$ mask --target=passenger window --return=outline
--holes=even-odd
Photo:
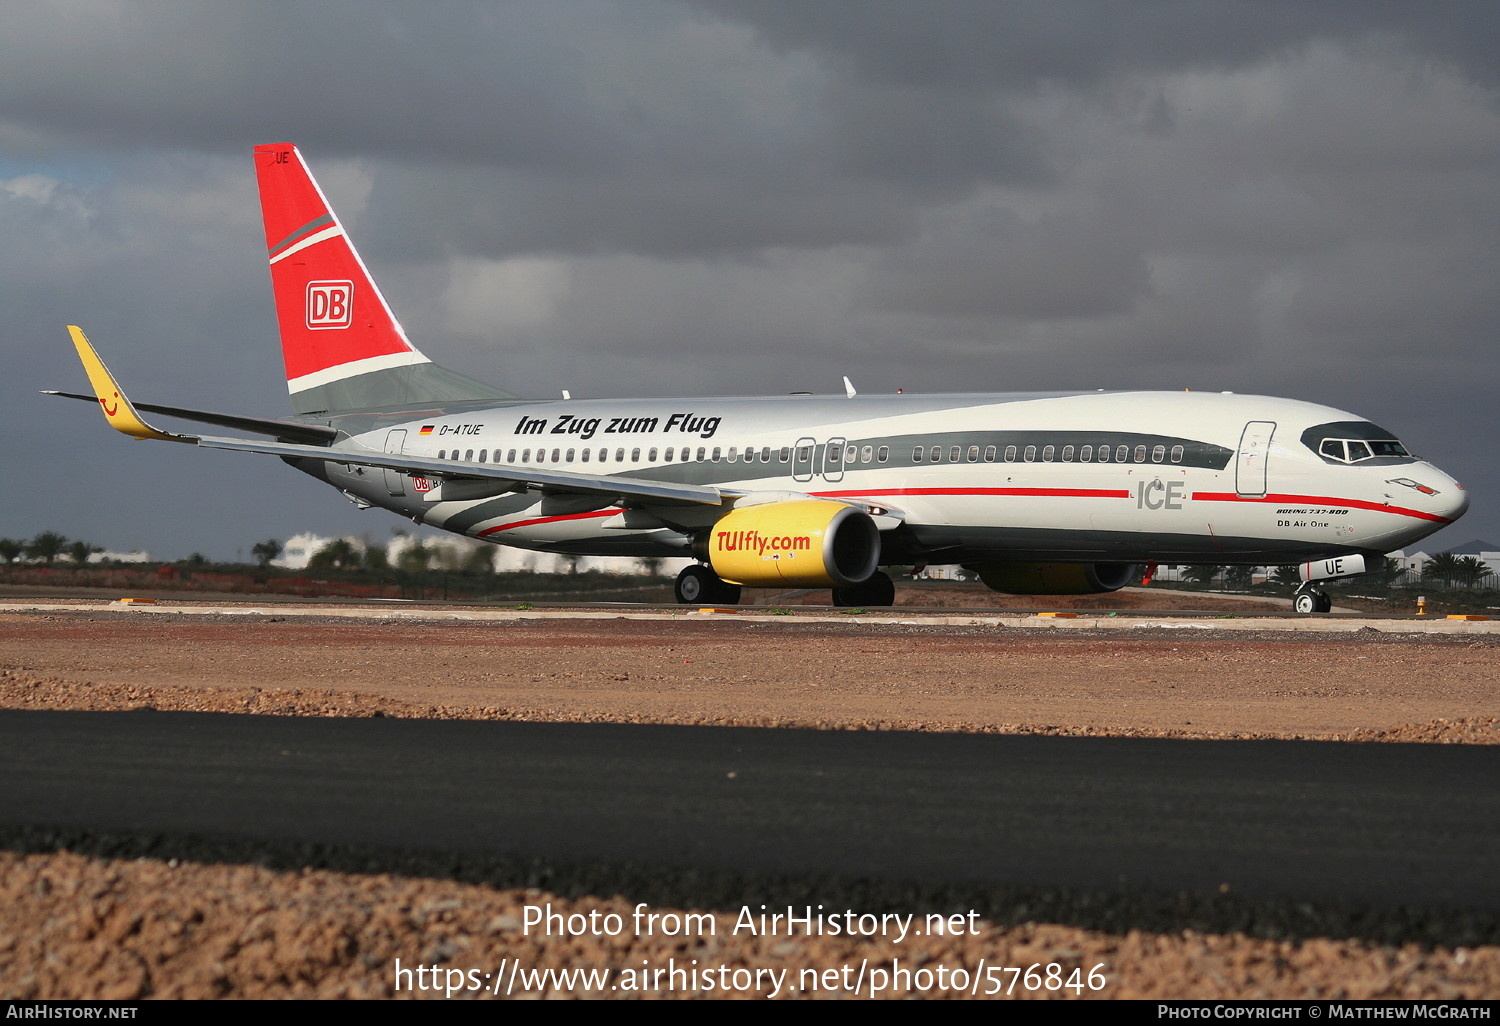
[[[675,450],[671,447],[667,447],[663,451],[664,462],[672,462],[674,458],[674,454]]]
[[[980,452],[979,447],[976,445],[969,447],[967,455],[967,461],[972,463],[978,461]]]
[[[802,463],[810,462],[812,455],[812,446],[798,446],[796,454],[797,462]]]
[[[1134,462],[1139,463],[1145,462],[1146,458],[1146,447],[1143,445],[1136,445],[1134,453]]]
[[[551,461],[555,463],[561,462],[561,450],[556,448],[552,450]]]
[[[1100,444],[1097,455],[1097,461],[1102,462],[1109,462],[1111,458],[1111,450],[1109,446]]]
[[[1055,451],[1055,446],[1048,444],[1050,445],[1045,446],[1042,452],[1042,460],[1045,462],[1053,462]]]
[[[1062,450],[1061,457],[1063,462],[1072,462],[1075,450],[1074,445],[1065,445]]]
[[[591,450],[586,448],[585,448],[580,451],[581,460],[584,464],[590,462],[591,454]]]
[[[1171,451],[1171,459],[1173,463],[1180,463],[1184,455],[1184,446],[1180,445],[1174,445]]]
[[[608,448],[602,448],[599,450],[598,461],[602,463],[608,462]]]
[[[1128,462],[1129,456],[1129,446],[1122,444],[1116,447],[1115,458],[1115,462],[1123,463]]]
[[[616,448],[615,457],[616,462],[625,462],[625,450],[622,448]]]
[[[732,446],[728,448],[726,456],[726,462],[730,463],[734,463],[738,462],[738,450],[736,446]]]
[[[991,463],[995,462],[997,454],[997,447],[992,445],[986,447],[984,454],[984,462]]]
[[[1079,457],[1081,462],[1088,462],[1092,460],[1093,456],[1093,445],[1085,445],[1081,447]]]
[[[714,447],[712,451],[711,460],[713,462],[719,462],[721,458],[721,447]]]
[[[517,451],[515,450],[509,450],[507,456],[506,462],[512,464],[516,463]]]
[[[697,461],[702,462],[706,460],[706,448],[701,446],[697,450],[697,455],[696,457]]]
[[[923,461],[925,452],[925,448],[922,446],[916,446],[913,450],[912,458],[914,463],[919,463]]]
[[[567,450],[566,457],[566,462],[570,463],[574,463],[576,454],[574,449],[571,448]]]
[[[1037,453],[1037,447],[1034,445],[1027,445],[1024,451],[1024,461],[1029,463],[1035,461]]]
[[[631,456],[631,462],[639,462],[641,457],[641,449],[637,447],[632,449]]]
[[[521,463],[529,463],[530,459],[530,450],[528,449],[523,451],[521,458]]]
[[[764,446],[761,451],[760,460],[763,463],[770,463],[772,459],[772,449],[768,446]]]
[[[1163,462],[1165,455],[1165,445],[1155,445],[1152,451],[1152,462],[1159,463]]]
[[[691,459],[691,449],[688,447],[682,447],[680,455],[680,460],[683,462],[689,462]]]
[[[658,450],[654,447],[649,450],[648,457],[648,462],[657,462]]]
[[[842,447],[837,443],[831,442],[826,445],[825,458],[830,462],[842,462]]]
[[[1004,452],[1004,461],[1008,463],[1015,462],[1017,454],[1017,447],[1014,445],[1008,445]]]
[[[479,463],[487,463],[487,450],[480,450],[478,460]]]
[[[885,463],[888,461],[890,453],[890,448],[886,445],[881,445],[877,451],[877,461],[880,463]]]
[[[949,452],[949,462],[960,462],[962,448],[961,446],[952,446]]]
[[[446,458],[446,449],[440,449],[436,457],[441,460]]]
[[[780,462],[785,463],[790,462],[791,451],[791,447],[782,447],[780,450]]]

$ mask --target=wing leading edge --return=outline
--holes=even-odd
[[[173,441],[204,447],[391,470],[443,480],[488,480],[512,484],[516,490],[537,489],[543,492],[605,496],[631,501],[672,504],[724,505],[743,496],[744,492],[694,484],[652,481],[625,476],[590,475],[542,468],[469,463],[380,452],[359,447],[272,442],[167,432],[147,422],[128,398],[80,328],[69,325],[69,332],[109,426],[133,438]],[[167,407],[142,407],[175,416],[287,436],[295,425]],[[335,432],[330,428],[316,433],[331,441]]]

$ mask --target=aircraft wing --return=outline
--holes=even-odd
[[[547,492],[609,496],[650,501],[654,503],[719,505],[745,494],[744,492],[684,483],[660,482],[626,476],[591,475],[558,470],[465,462],[378,452],[362,448],[341,448],[265,442],[202,436],[194,439],[200,447],[249,452],[400,471],[437,479],[493,480],[513,483],[517,489],[535,488]]]
[[[138,408],[125,395],[80,328],[69,325],[70,335],[109,425],[133,438],[172,441],[205,447],[392,470],[440,479],[489,479],[513,484],[517,490],[535,488],[545,492],[598,495],[668,504],[722,505],[746,493],[703,485],[653,481],[631,477],[595,475],[539,468],[470,463],[388,453],[366,449],[202,436],[164,431],[145,421]],[[159,411],[228,426],[239,426],[284,435],[281,423],[160,407]]]
[[[134,409],[260,434],[270,435],[284,440],[310,443],[331,442],[338,437],[338,430],[323,424],[258,418],[144,403],[133,403]],[[46,389],[42,394],[54,395],[93,403],[99,401],[97,396]]]

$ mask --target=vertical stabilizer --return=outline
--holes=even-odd
[[[434,364],[410,343],[294,145],[274,144],[255,147],[255,159],[271,275],[289,392],[297,413],[335,412],[399,405],[510,398],[507,393]]]

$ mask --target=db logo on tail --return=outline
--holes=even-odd
[[[306,302],[306,324],[309,329],[347,328],[352,324],[353,281],[313,281],[308,284]]]

